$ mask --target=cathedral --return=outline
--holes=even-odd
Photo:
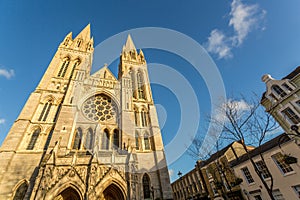
[[[173,199],[163,143],[154,102],[152,97],[146,61],[142,50],[137,51],[130,35],[121,50],[118,74],[118,78],[105,66],[91,75],[91,69],[93,57],[93,39],[90,32],[90,25],[87,25],[74,39],[70,32],[61,43],[37,87],[30,95],[20,114],[13,124],[0,149],[0,200],[35,200],[114,200]]]

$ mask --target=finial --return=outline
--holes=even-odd
[[[272,75],[266,74],[262,76],[261,80],[266,83],[271,80],[275,80],[270,76]]]

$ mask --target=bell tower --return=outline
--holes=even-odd
[[[163,143],[156,110],[152,96],[148,72],[147,63],[142,50],[137,51],[137,50],[130,35],[128,35],[127,41],[123,47],[120,59],[118,78],[121,81],[122,95],[127,98],[122,98],[122,103],[125,105],[129,105],[128,109],[124,108],[122,116],[122,130],[132,137],[128,140],[131,147],[133,147],[137,160],[137,172],[142,174],[147,171],[153,181],[152,182],[153,188],[158,188],[157,192],[161,192],[160,196],[167,198],[171,197],[169,185],[169,177],[164,150]],[[130,121],[127,119],[134,119]],[[153,177],[157,177],[154,180]]]
[[[72,109],[70,105],[73,98],[73,88],[76,82],[84,80],[89,74],[92,60],[93,50],[93,38],[90,37],[90,25],[87,25],[77,36],[74,40],[71,33],[68,34],[59,46],[36,89],[32,92],[18,117],[15,121],[5,139],[0,149],[0,199],[8,199],[12,192],[12,188],[19,184],[23,184],[28,191],[32,189],[35,177],[40,164],[43,157],[47,151],[54,147],[55,141],[61,140],[61,147],[66,146],[67,138],[71,131],[72,124],[71,115],[67,116],[68,110]]]
[[[0,199],[79,199],[117,199],[121,200],[138,199],[172,199],[172,195],[169,177],[157,115],[152,96],[148,73],[147,64],[142,50],[137,51],[130,35],[129,35],[120,55],[118,78],[105,66],[91,75],[91,69],[93,58],[93,41],[89,24],[74,38],[70,33],[63,39],[38,85],[29,97],[19,116],[12,126],[0,149]]]

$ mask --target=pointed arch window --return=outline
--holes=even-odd
[[[287,95],[285,91],[280,87],[277,85],[273,85],[272,87],[272,91],[273,89],[275,93],[281,97],[283,97]]]
[[[14,200],[23,200],[26,194],[28,187],[28,183],[27,183],[24,181],[23,183],[19,185],[15,192],[13,199]]]
[[[38,121],[46,121],[47,118],[49,114],[50,110],[52,106],[52,100],[48,100],[50,101],[46,102],[40,115]]]
[[[143,127],[148,126],[147,115],[146,111],[143,109],[141,112],[141,119],[142,125]]]
[[[79,127],[76,131],[75,137],[73,143],[72,149],[78,149],[76,150],[80,149],[82,137],[82,129],[80,128]]]
[[[132,85],[132,97],[135,98],[136,98],[135,92],[136,90],[136,83],[135,78],[134,71],[130,69],[129,73],[131,77]]]
[[[81,38],[80,40],[79,38],[77,41],[77,47],[80,47],[82,42]]]
[[[135,140],[136,150],[139,150],[140,148],[139,135],[137,131],[135,134]]]
[[[148,174],[144,174],[143,178],[142,179],[143,185],[143,189],[144,199],[148,199],[151,198],[150,195],[150,178]]]
[[[81,61],[78,59],[76,59],[73,66],[73,70],[78,66],[80,65]]]
[[[68,37],[67,36],[63,44],[64,46],[68,46],[70,38]]]
[[[144,88],[144,83],[142,73],[139,71],[137,74],[138,90],[138,95],[139,99],[145,99]]]
[[[145,150],[150,150],[150,141],[148,133],[145,133],[144,138],[144,144]]]
[[[93,140],[93,132],[92,128],[89,128],[86,134],[85,144],[85,148],[89,150],[93,149],[92,148]]]
[[[65,58],[64,60],[63,58],[63,61],[57,76],[60,77],[64,77],[66,73],[68,66],[70,62],[70,59],[69,58]]]
[[[119,132],[116,128],[113,133],[113,147],[115,148],[119,148]]]
[[[27,150],[33,150],[38,138],[41,131],[40,127],[39,129],[38,127],[33,133],[31,137],[30,141],[27,147]]]
[[[88,43],[87,47],[87,51],[90,51],[92,48],[92,43]]]
[[[108,150],[109,148],[109,133],[108,129],[105,129],[103,134],[102,137],[102,149],[104,150]]]
[[[134,109],[134,115],[135,121],[135,125],[138,126],[138,121],[139,115],[136,109]]]

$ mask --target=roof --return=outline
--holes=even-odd
[[[299,65],[296,69],[286,76],[281,79],[292,79],[293,78],[300,73],[300,67]]]
[[[231,143],[224,148],[219,151],[218,151],[210,156],[208,159],[200,162],[200,166],[203,167],[208,164],[216,160],[222,156],[223,155],[224,155],[227,150],[232,147],[232,145],[236,142],[242,144],[242,141],[240,140],[238,141],[236,141]]]
[[[249,154],[250,157],[254,157],[273,148],[278,146],[279,144],[279,142],[281,142],[280,144],[286,143],[287,142],[291,140],[289,136],[285,133],[283,133],[265,143],[260,146],[249,152],[250,156]],[[248,155],[246,154],[244,154],[237,159],[230,162],[230,166],[232,167],[244,162],[249,159]]]
[[[242,142],[240,139],[239,141],[235,141],[231,143],[222,149],[213,154],[206,160],[202,161],[202,160],[197,161],[200,162],[200,167],[203,167],[211,163],[219,158],[223,155],[224,155],[227,150],[232,147],[234,143],[237,143],[242,144]],[[194,168],[188,172],[181,177],[184,177],[191,173],[195,170],[197,169],[195,168]],[[170,184],[172,185],[181,180],[179,179],[176,180],[172,183]],[[252,146],[248,146],[246,147],[250,147]]]

